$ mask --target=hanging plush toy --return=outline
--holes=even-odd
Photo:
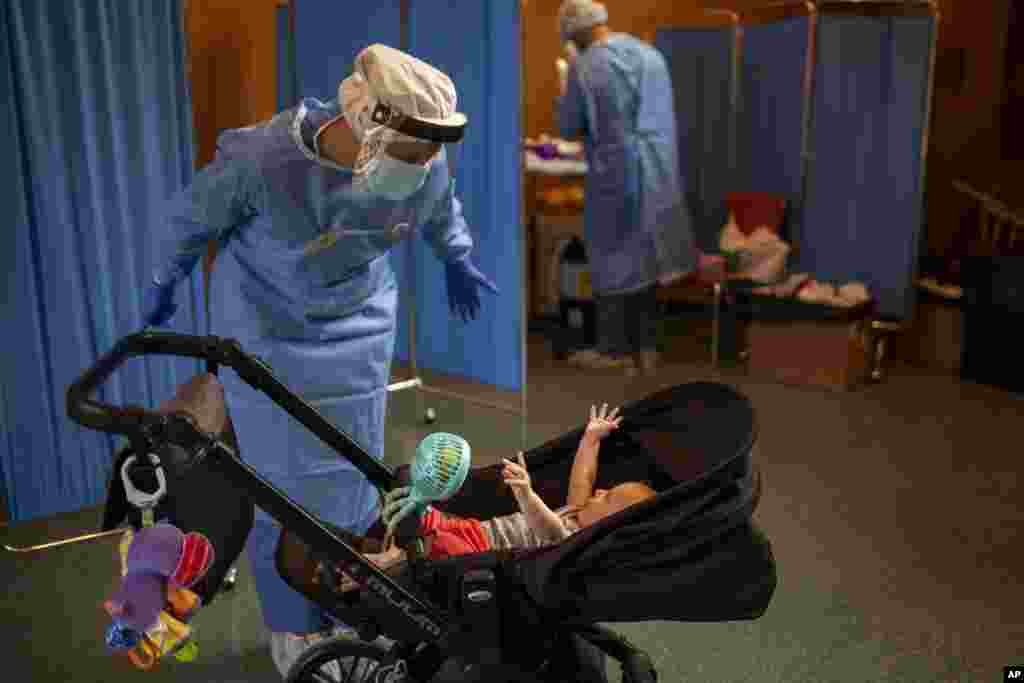
[[[122,563],[122,581],[114,595],[103,605],[114,620],[106,635],[107,644],[112,650],[126,652],[138,668],[149,669],[163,655],[173,653],[180,659],[190,659],[194,654],[194,644],[189,639],[192,629],[186,624],[200,604],[199,596],[187,589],[203,577],[214,562],[214,550],[208,539],[200,533],[184,533],[172,524],[160,523],[127,534],[120,548]]]

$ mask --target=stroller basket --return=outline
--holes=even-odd
[[[395,649],[420,679],[428,680],[450,656],[470,657],[514,644],[517,656],[524,657],[523,634],[544,634],[544,652],[581,647],[563,638],[579,636],[638,672],[651,669],[645,655],[595,622],[652,620],[715,621],[757,618],[765,611],[776,586],[771,546],[750,520],[760,494],[760,477],[750,458],[756,437],[753,413],[745,399],[723,385],[685,384],[623,407],[624,424],[603,445],[598,487],[639,479],[652,484],[658,495],[581,531],[558,546],[528,551],[482,553],[435,562],[415,558],[398,578],[382,572],[359,552],[359,540],[315,517],[241,459],[230,429],[212,428],[191,413],[110,406],[89,398],[128,358],[143,355],[174,355],[205,360],[212,372],[228,366],[358,468],[383,493],[402,484],[407,468],[393,470],[369,456],[360,446],[279,381],[262,361],[245,353],[235,340],[147,331],[123,338],[67,390],[67,412],[73,420],[90,429],[127,436],[133,453],[174,453],[164,460],[169,479],[202,481],[206,491],[236,492],[237,500],[220,527],[189,513],[183,501],[177,501],[177,524],[185,531],[199,530],[211,536],[219,562],[202,592],[205,604],[216,594],[223,571],[239,556],[252,523],[252,505],[258,506],[282,525],[281,549],[298,549],[301,566],[342,566],[362,589],[340,595],[320,587],[308,590],[309,576],[289,575],[279,560],[279,570],[286,581],[346,623],[365,625],[364,639],[383,633],[396,641]],[[583,430],[576,430],[532,450],[525,458],[537,493],[551,506],[563,505],[573,452]],[[517,511],[514,499],[501,482],[499,466],[474,468],[460,492],[440,507],[448,512],[486,518]],[[497,592],[497,614],[485,615],[465,600],[475,580],[474,596]],[[112,485],[104,526],[111,529],[125,517],[115,512],[126,507]],[[400,542],[416,538],[407,530],[399,532]],[[482,620],[498,624],[491,630],[480,626]]]

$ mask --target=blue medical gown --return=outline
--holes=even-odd
[[[566,93],[558,102],[560,133],[565,139],[583,138],[588,170],[585,182],[584,225],[594,292],[606,294],[628,292],[650,286],[660,277],[685,275],[695,270],[697,259],[690,216],[681,187],[673,94],[669,72],[664,58],[654,47],[625,34],[613,34],[604,44],[591,45],[579,55],[569,75]]]
[[[209,284],[211,334],[238,339],[245,350],[265,360],[276,376],[379,460],[382,456],[387,391],[395,334],[398,292],[387,251],[411,234],[422,234],[442,261],[456,260],[471,251],[472,243],[443,155],[434,162],[424,187],[405,201],[392,201],[352,191],[352,173],[318,156],[315,133],[339,112],[336,101],[325,103],[310,99],[262,124],[221,134],[215,161],[197,173],[192,183],[172,203],[158,274],[165,281],[179,281],[193,269],[210,239],[218,239],[220,250]],[[242,382],[232,371],[221,376],[243,459],[273,484],[322,519],[358,533],[365,532],[378,515],[378,492],[349,461],[336,453],[264,395]],[[274,554],[280,527],[260,509],[247,548],[266,624],[272,631],[311,632],[324,627],[322,613],[284,583],[275,569]]]

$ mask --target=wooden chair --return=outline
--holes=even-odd
[[[977,204],[978,225],[976,233],[971,241],[973,245],[972,249],[994,255],[1003,254],[1024,248],[1024,217],[1015,213],[1004,203],[986,193],[977,190],[964,181],[956,180],[952,184],[957,191]],[[962,288],[957,285],[940,282],[939,278],[931,277],[922,277],[915,282],[918,288],[949,301],[958,301],[962,296]]]
[[[1024,217],[1017,215],[1004,203],[989,194],[979,191],[962,180],[954,180],[952,184],[955,190],[977,206],[977,226],[968,240],[971,246],[963,247],[969,252],[980,252],[996,255],[1024,247]],[[915,283],[919,291],[925,292],[957,309],[952,318],[954,330],[960,327],[959,305],[964,293],[961,286],[944,280],[941,276],[919,277]],[[873,375],[876,380],[880,378],[882,364],[886,351],[886,339],[890,333],[907,331],[905,326],[875,321],[872,328],[878,337],[875,350],[875,370]],[[935,321],[931,317],[926,320],[922,330],[932,334]],[[948,360],[947,364],[950,368],[958,364]],[[952,324],[947,322],[939,328],[946,329]],[[960,345],[957,339],[954,349]]]
[[[1024,244],[1024,217],[1016,214],[1006,204],[987,194],[976,190],[963,181],[954,181],[953,185],[958,191],[979,203],[979,215],[978,238],[981,243],[987,245],[993,253],[1002,253],[1012,251],[1017,241],[1021,240]]]

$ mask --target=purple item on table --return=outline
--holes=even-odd
[[[560,157],[557,145],[549,143],[546,144],[534,145],[527,147],[532,151],[540,158],[546,160],[556,159]]]

